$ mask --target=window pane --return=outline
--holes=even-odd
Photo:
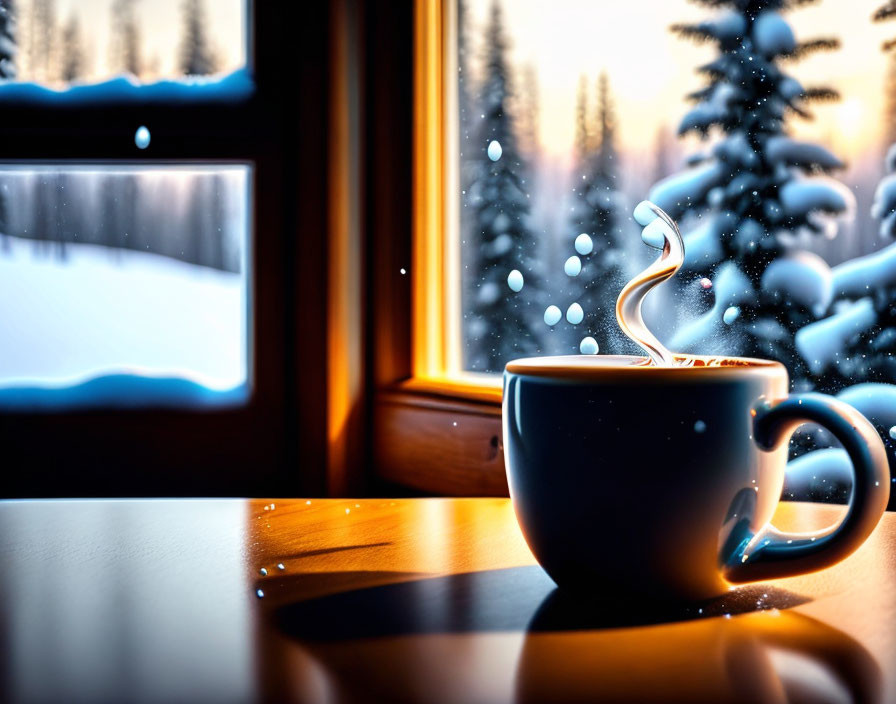
[[[896,149],[893,39],[896,26],[877,0],[814,3],[791,13],[798,3],[722,3],[645,0],[635,3],[600,3],[577,0],[458,0],[456,105],[458,183],[451,184],[447,202],[458,203],[460,236],[463,369],[498,373],[509,359],[540,354],[644,354],[620,333],[613,310],[621,288],[659,255],[644,244],[631,212],[647,198],[677,221],[685,240],[685,262],[676,276],[645,300],[644,321],[664,345],[674,352],[777,359],[787,367],[794,390],[831,393],[869,417],[890,449],[896,436]],[[851,475],[844,454],[809,453],[787,476],[818,481],[807,495],[819,499],[844,498],[842,479]],[[802,430],[790,444],[794,455],[831,444],[828,434]],[[839,489],[830,494],[815,491],[833,482]]]
[[[509,359],[537,354],[578,354],[584,339],[593,338],[602,353],[642,354],[620,333],[615,320],[615,300],[624,284],[655,258],[630,215],[635,205],[651,196],[679,222],[691,258],[677,278],[645,301],[645,318],[660,340],[679,351],[780,358],[801,387],[835,391],[857,381],[896,381],[892,295],[861,301],[860,279],[882,270],[887,259],[860,260],[889,245],[891,234],[880,236],[889,201],[871,209],[893,133],[884,114],[889,55],[869,45],[868,33],[881,40],[891,38],[896,29],[868,21],[877,4],[862,0],[861,9],[832,2],[768,18],[784,35],[808,41],[834,34],[842,46],[838,51],[806,51],[806,56],[735,55],[741,44],[722,45],[709,34],[722,31],[725,17],[705,5],[648,0],[638,3],[520,0],[458,0],[456,126],[460,198],[448,198],[460,207],[462,346],[464,370],[500,372]],[[740,170],[722,149],[735,150],[751,100],[772,109],[795,99],[798,108],[772,120],[773,134],[750,135],[748,145],[775,138],[754,165]],[[761,282],[767,263],[800,254],[796,265],[820,291],[795,291],[793,305],[784,303],[786,291],[773,300]],[[736,265],[753,286],[755,303],[722,304],[718,278],[725,263]],[[839,313],[844,315],[836,347],[823,342],[833,339],[822,326],[804,331],[805,353],[798,352],[795,332]],[[718,166],[721,182],[704,193],[689,193],[687,178]],[[822,99],[833,95],[815,88],[830,87],[842,94],[840,102],[781,97],[796,86]],[[736,78],[737,66],[762,63],[753,87]],[[700,25],[690,35],[707,35],[701,43],[669,31],[675,25]],[[829,291],[831,275],[856,284],[839,295]],[[588,255],[575,250],[575,238],[585,232],[594,244]],[[566,316],[572,305],[582,306],[583,322],[571,324]],[[775,76],[777,98],[768,98],[763,76]],[[786,288],[790,277],[779,264],[773,272]],[[742,315],[723,320],[728,306],[741,305]],[[713,110],[730,106],[721,123],[712,121]],[[851,334],[854,319],[863,322],[860,339]],[[522,275],[511,283],[522,288],[515,293],[507,279],[515,269]],[[846,262],[853,262],[861,273],[849,279]],[[544,323],[549,309],[559,320],[554,326]],[[710,312],[715,317],[700,330],[698,324]],[[696,128],[700,119],[708,119],[706,134]],[[675,199],[673,187],[684,188],[685,197]],[[757,33],[750,46],[768,38]],[[893,286],[879,275],[880,286]]]
[[[138,83],[150,83],[165,79],[181,79],[187,76],[212,76],[229,74],[246,66],[246,0],[17,0],[0,4],[0,36],[0,77],[58,88],[71,84],[94,83],[125,74]]]
[[[240,403],[246,399],[249,385],[248,306],[248,222],[251,167],[240,165],[213,166],[40,166],[8,165],[0,167],[0,336],[0,406],[136,405],[162,403],[205,405]]]

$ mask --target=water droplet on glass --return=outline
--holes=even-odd
[[[704,277],[699,280],[699,284],[703,290],[707,290],[711,289],[713,285],[711,279]]]
[[[739,317],[741,311],[739,307],[735,306],[731,306],[726,309],[723,315],[723,320],[725,324],[730,325]]]
[[[701,420],[697,420],[694,425],[694,431],[698,433],[703,433],[706,429],[706,423]]]
[[[555,305],[551,305],[545,310],[544,317],[544,321],[547,325],[552,326],[556,325],[562,319],[562,311]]]
[[[589,336],[582,339],[580,343],[580,351],[582,354],[595,355],[599,353],[599,347],[595,338]]]
[[[259,571],[262,576],[266,576],[267,575],[267,571],[266,568],[262,567]]]
[[[282,571],[283,570],[285,570],[285,567],[283,563],[278,563],[277,566],[278,569]]]
[[[577,303],[572,303],[569,307],[566,314],[566,318],[569,323],[576,325],[582,322],[584,317],[584,312],[581,306]]]
[[[524,285],[524,280],[523,276],[519,270],[514,269],[508,274],[507,281],[508,285],[512,291],[517,292],[521,291]]]
[[[894,426],[889,429],[889,435],[892,439],[896,439],[896,426]]]
[[[145,126],[140,126],[136,131],[134,139],[136,146],[141,150],[145,149],[149,146],[151,139],[150,130]]]
[[[487,150],[487,154],[490,160],[497,162],[501,158],[503,151],[500,143],[496,140],[492,140],[489,144]]]
[[[261,589],[257,589],[256,592],[257,597],[259,598],[263,598],[264,596],[264,591]]]
[[[593,250],[593,242],[590,236],[586,233],[582,233],[576,237],[574,244],[575,250],[581,255],[585,255],[590,254]]]
[[[582,264],[580,258],[574,255],[567,259],[564,265],[564,270],[567,275],[571,277],[577,276],[582,271]]]

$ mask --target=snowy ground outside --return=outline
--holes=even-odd
[[[9,237],[8,249],[0,248],[0,405],[29,405],[29,396],[38,406],[51,405],[54,395],[64,405],[89,403],[92,395],[102,397],[102,403],[115,402],[115,394],[142,394],[152,402],[215,404],[243,400],[248,383],[247,290],[243,275],[196,266],[158,255],[83,244],[67,244],[63,259],[55,243],[39,254],[34,242]],[[140,398],[127,398],[122,403],[132,406]],[[83,393],[72,395],[71,390],[80,388]]]

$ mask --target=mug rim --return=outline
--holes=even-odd
[[[629,355],[566,355],[520,358],[508,362],[505,367],[505,374],[586,381],[637,377],[673,376],[680,380],[685,375],[692,377],[722,377],[743,378],[744,374],[757,373],[761,375],[774,377],[782,375],[787,379],[787,370],[780,362],[756,358],[715,355],[701,355],[673,354],[676,361],[691,361],[695,364],[665,367],[652,365],[648,357]],[[708,364],[722,359],[729,364]]]

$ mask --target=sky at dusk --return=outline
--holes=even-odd
[[[688,107],[682,96],[703,85],[693,69],[715,56],[714,44],[697,45],[674,36],[668,29],[670,24],[709,18],[713,11],[683,0],[504,0],[503,6],[513,65],[518,68],[530,63],[537,71],[540,109],[539,140],[546,157],[568,159],[573,146],[575,98],[580,75],[586,75],[593,92],[599,72],[607,71],[614,92],[619,120],[619,138],[625,151],[644,154],[654,149],[658,130],[664,126],[674,129]],[[788,62],[786,69],[806,87],[827,84],[839,90],[843,98],[839,103],[815,105],[816,121],[793,120],[794,134],[825,142],[846,159],[853,159],[875,147],[879,139],[887,61],[879,46],[885,38],[896,37],[896,22],[873,24],[869,17],[883,0],[826,0],[785,14],[799,41],[828,35],[840,38],[842,45],[840,50],[813,55],[799,62]],[[481,36],[492,0],[467,0],[469,39],[474,57],[481,56]]]

